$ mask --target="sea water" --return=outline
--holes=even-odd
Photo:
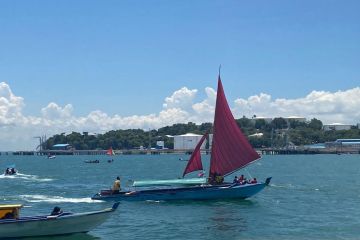
[[[244,170],[237,173],[263,180],[269,176],[273,177],[271,185],[253,197],[246,200],[156,202],[122,202],[116,212],[103,224],[87,234],[80,234],[63,237],[55,237],[50,239],[220,239],[224,240],[231,239],[359,239],[360,231],[360,155],[277,155],[264,157]],[[50,213],[54,206],[59,206],[65,211],[80,212],[104,209],[111,206],[112,202],[94,201],[90,198],[101,189],[109,189],[117,175],[121,177],[122,187],[126,187],[131,180],[162,179],[172,179],[181,176],[187,162],[178,160],[188,158],[188,155],[118,155],[110,157],[106,156],[58,156],[54,159],[48,159],[43,156],[23,156],[1,155],[0,160],[0,171],[13,163],[20,173],[15,176],[0,176],[0,203],[23,203],[22,215],[37,215]],[[206,168],[208,167],[209,156],[205,155],[203,161]],[[100,163],[87,163],[83,161],[99,159]],[[112,164],[106,161],[114,158]],[[231,181],[234,175],[227,177]]]

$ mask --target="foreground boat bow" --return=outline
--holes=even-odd
[[[108,208],[100,211],[87,212],[81,213],[73,213],[67,212],[51,215],[34,216],[24,217],[19,217],[19,214],[15,215],[12,213],[18,213],[22,205],[0,205],[0,214],[3,210],[2,218],[6,215],[5,211],[11,212],[6,219],[0,219],[0,238],[14,238],[25,237],[44,236],[61,235],[77,233],[86,233],[106,221],[110,214],[116,210],[119,204],[118,202],[113,204],[112,208]]]

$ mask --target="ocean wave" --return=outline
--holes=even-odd
[[[40,202],[59,203],[69,203],[67,202],[74,203],[96,203],[101,202],[103,201],[97,200],[93,200],[89,197],[85,198],[69,198],[58,196],[37,195],[36,195],[20,195],[21,198],[26,201],[31,202]]]

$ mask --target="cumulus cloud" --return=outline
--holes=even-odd
[[[52,102],[45,107],[41,109],[42,116],[47,119],[61,119],[70,118],[72,115],[73,108],[71,104],[68,104],[63,107],[63,108],[57,105],[56,103]]]
[[[183,87],[164,99],[163,108],[159,113],[144,115],[123,116],[116,114],[111,116],[100,110],[95,110],[84,116],[77,116],[73,115],[74,107],[70,104],[62,106],[52,102],[40,110],[40,116],[24,116],[22,111],[25,105],[23,98],[13,94],[8,84],[0,82],[0,150],[35,150],[37,143],[35,136],[44,135],[50,136],[64,132],[75,131],[79,132],[86,131],[100,133],[115,129],[141,128],[146,130],[159,128],[177,123],[186,123],[190,121],[195,123],[212,122],[216,98],[216,91],[209,87],[205,88],[206,98],[196,102],[197,89],[190,89]],[[245,99],[239,98],[234,101],[228,100],[236,119],[245,116],[250,117],[254,115],[268,117],[302,116],[310,119],[315,117],[326,123],[338,122],[354,124],[360,122],[360,87],[343,91],[332,92],[318,91],[313,91],[303,98],[291,99],[272,99],[271,95],[263,93],[249,97]]]
[[[191,90],[186,87],[182,87],[182,88],[174,92],[170,97],[166,97],[165,99],[165,103],[163,105],[164,108],[180,108],[185,109],[190,108],[196,95],[197,91],[196,89]]]
[[[213,120],[215,108],[216,98],[216,91],[210,87],[206,87],[205,90],[207,97],[206,99],[201,102],[193,104],[192,107],[196,114],[196,118],[192,121],[198,123],[205,122],[212,122]]]
[[[342,123],[355,124],[360,122],[360,111],[358,110],[360,106],[360,88],[356,87],[345,91],[330,92],[322,91],[313,91],[303,98],[291,99],[278,99],[272,100],[270,95],[262,93],[258,95],[252,96],[247,99],[236,99],[234,110],[236,116],[240,117],[244,115],[249,116],[258,115],[256,116],[273,117],[285,117],[295,115],[305,117],[309,119],[314,117],[321,120],[325,123],[341,122]]]
[[[22,117],[21,112],[24,105],[22,97],[18,97],[13,94],[10,88],[6,83],[2,82],[0,84],[0,126],[3,125],[10,125],[14,124]]]

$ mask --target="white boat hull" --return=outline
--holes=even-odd
[[[74,214],[61,216],[57,217],[50,216],[46,217],[33,217],[35,218],[27,217],[21,218],[17,220],[1,222],[0,225],[0,237],[3,238],[29,237],[40,236],[63,235],[67,234],[82,233],[88,232],[96,227],[106,221],[109,216],[116,208],[114,208],[101,211],[85,213]]]

